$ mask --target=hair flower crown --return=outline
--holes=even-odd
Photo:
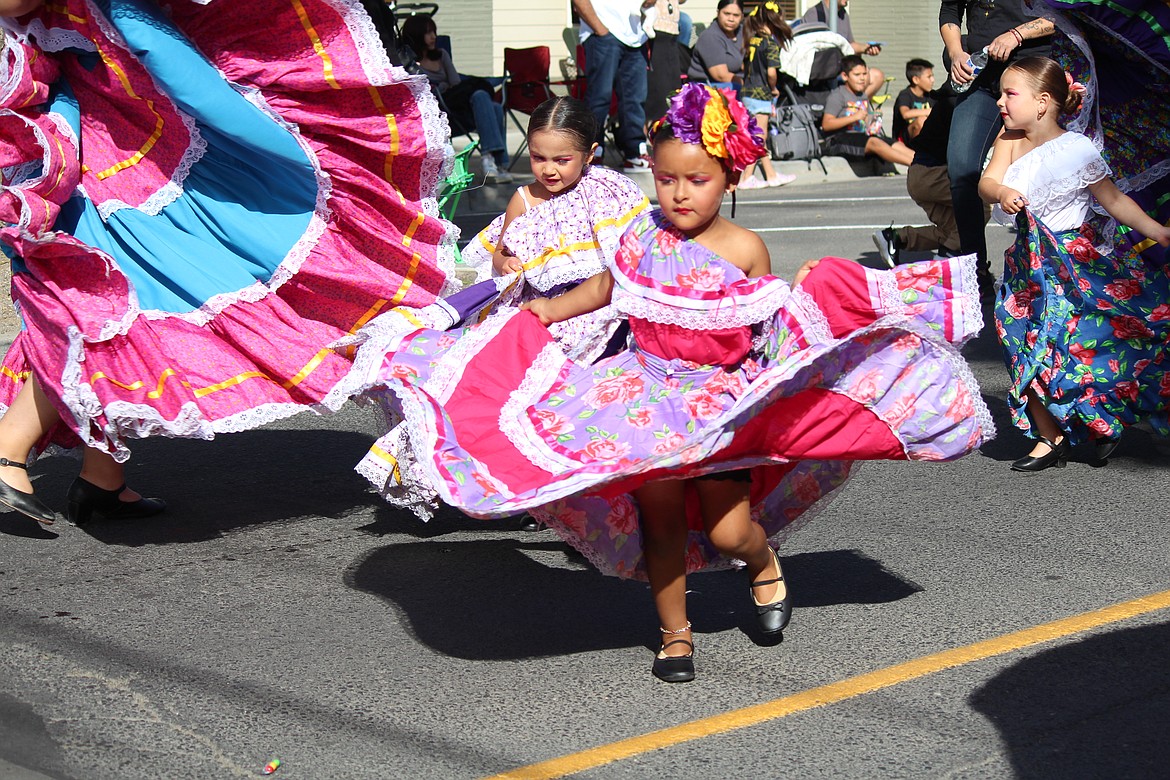
[[[718,90],[708,85],[691,82],[686,84],[670,98],[668,110],[651,128],[652,136],[664,127],[668,127],[675,138],[682,142],[701,145],[709,155],[722,161],[733,171],[742,171],[766,154],[762,132],[744,105],[736,98],[733,90]]]

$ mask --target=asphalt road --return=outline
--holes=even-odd
[[[0,779],[256,778],[269,759],[281,759],[275,778],[473,778],[554,762],[514,776],[645,777],[870,778],[1165,778],[1170,764],[1170,600],[1169,453],[1144,429],[1131,431],[1107,468],[1092,468],[1080,452],[1068,468],[1021,476],[1007,467],[1027,446],[1005,417],[1006,377],[989,327],[966,351],[1001,431],[982,451],[954,464],[876,463],[862,465],[834,503],[804,526],[781,551],[797,607],[783,644],[765,647],[754,638],[749,597],[737,571],[696,575],[691,581],[699,679],[685,686],[659,683],[648,673],[658,626],[645,585],[599,576],[548,532],[527,533],[445,512],[427,525],[378,501],[352,469],[379,430],[375,415],[354,405],[332,418],[305,417],[211,442],[148,440],[134,447],[133,485],[168,499],[172,510],[157,521],[40,529],[13,514],[0,514]],[[922,220],[899,176],[747,193],[738,200],[737,221],[764,232],[777,272],[790,276],[804,259],[832,253],[875,265],[872,229]],[[59,510],[76,465],[58,457],[35,466],[37,492]],[[1011,235],[992,227],[991,244],[1001,251]]]

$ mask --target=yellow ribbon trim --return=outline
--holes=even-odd
[[[310,39],[315,52],[323,64],[323,76],[333,89],[341,89],[340,84],[334,79],[332,61],[300,0],[291,0],[293,6],[301,23]]]
[[[299,372],[290,379],[281,383],[283,388],[290,389],[301,383],[312,371],[316,369],[325,358],[332,350],[328,348],[324,348],[317,353]]]
[[[25,382],[31,375],[31,371],[27,371],[15,372],[11,369],[5,366],[0,366],[0,375],[7,376],[16,382]]]
[[[1147,238],[1134,246],[1135,251],[1139,253],[1154,246],[1157,242],[1155,240]],[[1165,224],[1170,227],[1170,221]]]
[[[248,371],[218,383],[202,388],[192,388],[188,381],[181,379],[177,380],[180,385],[189,389],[196,398],[202,398],[213,393],[239,384],[249,379],[260,378],[275,381],[271,376],[259,371]],[[299,384],[318,367],[332,350],[326,348],[319,351],[297,374],[281,383],[282,388],[289,389]],[[92,375],[89,381],[91,385],[100,380],[105,380],[127,391],[135,391],[146,387],[146,383],[139,381],[124,383],[100,371]],[[154,390],[148,392],[147,397],[155,401],[163,395],[166,382],[170,377],[177,377],[177,372],[173,369],[168,368],[160,375]],[[5,373],[12,375],[10,371],[4,369]]]
[[[109,177],[138,163],[146,156],[161,137],[165,123],[163,117],[156,111],[154,101],[143,98],[135,93],[126,74],[99,46],[97,50],[103,61],[117,77],[127,94],[131,99],[143,101],[149,110],[156,118],[155,127],[151,135],[139,150],[129,158],[114,165],[96,174],[99,181]]]
[[[393,478],[400,483],[402,482],[401,475],[397,459],[376,445],[372,445],[369,452],[376,457],[385,461],[391,465]]]
[[[368,90],[376,107],[383,115],[387,122],[388,131],[390,136],[390,150],[386,157],[383,173],[384,179],[392,185],[401,202],[405,202],[405,198],[394,183],[393,172],[393,163],[399,151],[400,141],[396,118],[393,113],[388,111],[377,87],[370,85]]]

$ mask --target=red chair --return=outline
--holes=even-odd
[[[550,66],[550,50],[548,46],[537,46],[521,49],[504,48],[504,82],[502,86],[502,106],[522,135],[523,140],[512,156],[512,167],[527,147],[526,126],[516,117],[517,113],[530,115],[542,103],[554,97],[549,74]]]

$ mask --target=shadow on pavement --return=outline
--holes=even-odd
[[[370,446],[370,436],[332,429],[283,430],[265,429],[218,437],[213,441],[153,438],[134,443],[134,456],[127,468],[128,483],[145,495],[165,498],[169,509],[161,516],[144,520],[108,521],[98,517],[80,529],[106,544],[132,546],[197,542],[215,538],[231,530],[302,517],[341,517],[382,502],[369,491],[367,482],[352,470]],[[64,494],[80,468],[76,460],[66,457],[44,458],[34,466],[37,495],[58,513],[65,509]],[[31,536],[36,532],[14,514],[0,515],[0,533]]]
[[[543,541],[504,539],[449,542],[411,542],[381,547],[346,572],[345,581],[352,588],[378,596],[400,611],[414,638],[445,655],[471,660],[515,660],[627,647],[656,648],[655,617],[649,589],[644,582],[604,576],[579,564],[574,568],[562,568],[560,564],[577,560],[558,539]],[[902,599],[922,589],[886,571],[880,563],[852,550],[798,554],[783,558],[786,576],[793,583],[795,607],[801,608],[843,603],[882,603]],[[742,571],[719,571],[689,576],[688,614],[701,634],[738,629],[753,636],[755,619]],[[643,604],[643,610],[613,610],[614,603]],[[553,556],[557,566],[540,562]]]
[[[971,706],[989,719],[999,730],[1017,778],[1166,778],[1170,764],[1170,670],[1165,661],[1170,651],[1170,623],[1114,631],[1040,653],[1018,663],[993,678],[969,698]]]

